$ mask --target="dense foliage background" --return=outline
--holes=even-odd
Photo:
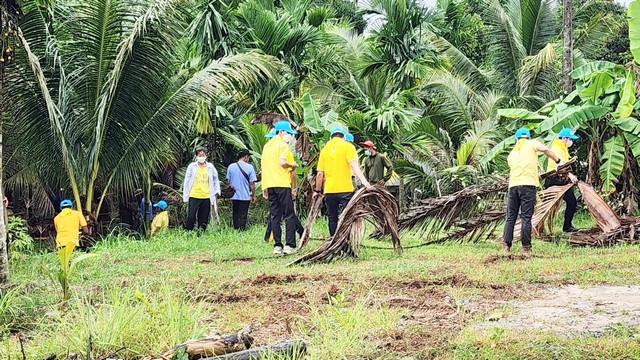
[[[344,0],[187,0],[26,0],[4,4],[16,23],[12,28],[3,21],[2,93],[4,146],[4,186],[14,209],[35,224],[52,217],[61,198],[70,197],[93,218],[105,223],[136,222],[139,199],[163,196],[180,204],[176,193],[195,146],[206,145],[221,175],[240,148],[249,147],[257,167],[267,125],[253,123],[271,119],[268,113],[280,113],[304,130],[297,143],[297,156],[305,166],[299,170],[300,179],[306,179],[314,166],[315,156],[328,135],[322,129],[337,121],[347,125],[358,141],[371,138],[390,157],[414,198],[444,195],[481,181],[486,175],[505,172],[504,152],[516,127],[528,126],[548,143],[562,126],[576,127],[582,138],[573,151],[580,157],[579,175],[600,188],[622,213],[637,209],[637,159],[640,154],[636,71],[629,45],[626,8],[611,1],[573,1],[575,92],[564,94],[561,87],[562,7],[545,0],[440,0],[430,9],[415,0],[376,0],[355,2]]]

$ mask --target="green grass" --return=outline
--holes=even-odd
[[[621,328],[601,338],[564,338],[548,334],[524,334],[505,331],[477,332],[468,325],[484,317],[491,306],[471,314],[458,304],[470,299],[489,305],[494,298],[510,300],[534,296],[537,289],[565,284],[640,284],[637,246],[619,246],[608,248],[572,248],[561,242],[549,243],[534,242],[534,256],[526,259],[497,257],[499,244],[445,245],[407,249],[401,257],[389,250],[364,248],[361,259],[347,259],[328,264],[286,267],[291,258],[273,257],[270,245],[262,242],[264,228],[256,226],[241,234],[229,229],[212,229],[201,237],[175,229],[148,242],[123,236],[110,236],[90,250],[98,256],[80,264],[71,280],[71,301],[61,304],[62,292],[43,272],[43,266],[58,262],[55,253],[30,254],[11,264],[12,281],[18,286],[13,290],[3,290],[0,302],[0,330],[22,337],[28,359],[37,359],[53,353],[60,357],[68,352],[85,354],[91,336],[94,359],[102,358],[119,349],[118,357],[136,359],[144,355],[161,353],[176,344],[212,333],[233,333],[253,323],[257,343],[265,344],[291,338],[302,338],[308,342],[310,359],[399,358],[596,358],[600,356],[616,358],[639,358],[637,331]],[[21,358],[17,336],[4,336],[0,342],[0,358]],[[422,240],[414,236],[404,236],[404,246],[419,245]],[[364,245],[391,246],[386,242],[366,240]],[[326,223],[317,226],[318,238],[326,233]],[[312,241],[309,248],[317,247],[320,242]],[[581,218],[579,225],[590,220]]]

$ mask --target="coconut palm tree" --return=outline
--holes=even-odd
[[[133,3],[123,0],[60,1],[43,4],[38,0],[23,1],[24,17],[20,24],[19,36],[22,46],[6,79],[14,100],[10,109],[16,131],[13,135],[20,139],[23,151],[30,156],[28,165],[38,173],[48,190],[69,187],[78,207],[97,215],[110,191],[120,194],[131,194],[159,165],[171,159],[184,148],[178,141],[202,102],[230,95],[261,80],[271,78],[274,72],[274,63],[271,57],[251,52],[227,56],[214,60],[195,61],[184,44],[189,22],[183,15],[190,3],[176,0],[146,0]]]

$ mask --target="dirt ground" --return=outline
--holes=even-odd
[[[495,327],[513,329],[534,329],[553,332],[565,335],[575,335],[588,334],[598,336],[604,334],[617,326],[622,325],[631,327],[640,326],[640,286],[596,286],[585,288],[575,285],[570,285],[557,288],[550,288],[543,291],[536,299],[522,302],[510,301],[497,302],[498,305],[502,304],[502,309],[498,309],[485,321],[478,324],[478,328],[491,328]]]

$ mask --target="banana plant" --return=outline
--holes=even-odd
[[[640,160],[640,123],[637,119],[640,114],[637,110],[640,104],[636,98],[636,73],[639,69],[633,64],[627,69],[620,65],[604,61],[594,61],[577,68],[570,74],[576,82],[576,90],[559,100],[551,102],[534,112],[524,109],[500,109],[499,115],[513,121],[509,128],[513,130],[518,127],[527,127],[548,142],[554,139],[562,128],[577,129],[586,141],[582,145],[588,147],[589,159],[597,159],[596,163],[589,160],[588,176],[593,183],[597,176],[603,193],[610,194],[615,193],[622,176],[634,167],[629,158],[636,161]],[[501,152],[507,149],[514,140],[510,137],[497,145],[483,158],[482,163],[489,163]]]

